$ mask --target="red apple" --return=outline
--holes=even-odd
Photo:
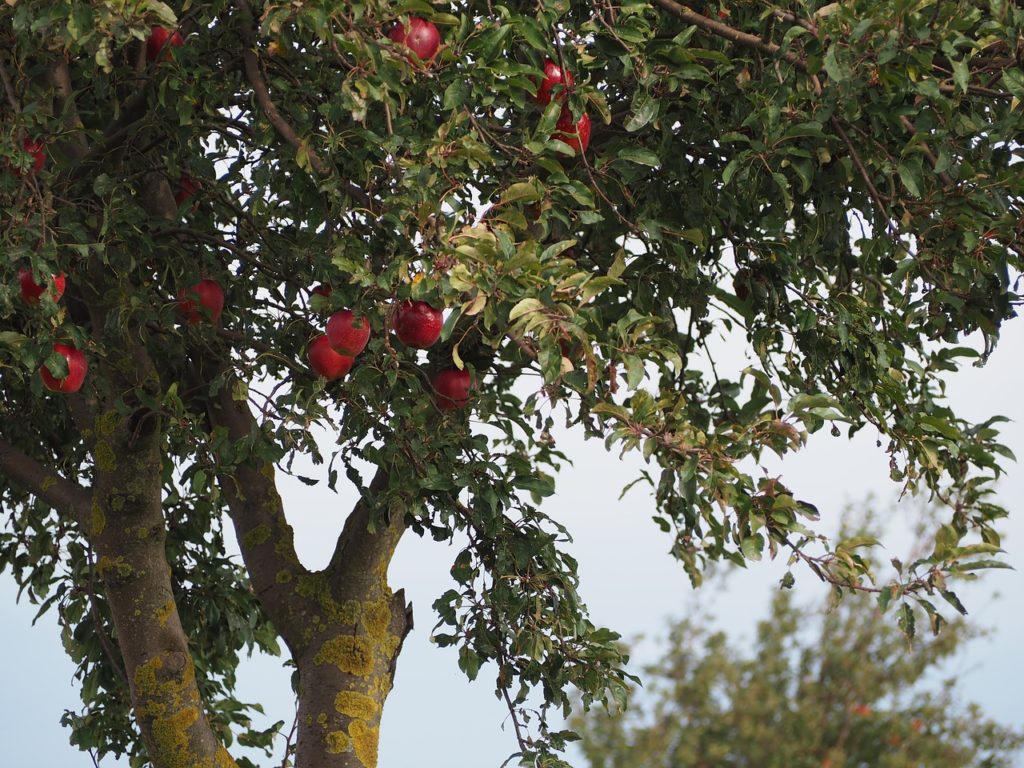
[[[370,328],[368,320],[364,317],[355,315],[352,311],[347,309],[338,311],[331,315],[327,322],[326,333],[331,346],[336,352],[353,357],[357,355],[365,348],[370,336]]]
[[[439,338],[443,325],[443,318],[442,311],[434,308],[424,301],[403,301],[396,309],[394,319],[394,329],[400,341],[407,346],[420,349],[426,349],[433,345]]]
[[[468,403],[473,384],[471,376],[468,370],[460,370],[456,368],[450,368],[439,371],[432,377],[431,382],[434,392],[434,402],[439,409],[445,411],[453,411],[461,409]]]
[[[574,123],[571,110],[566,104],[562,109],[560,117],[556,124],[557,131],[553,134],[553,138],[559,139],[580,153],[585,152],[589,145],[591,130],[591,122],[588,114],[584,112],[579,119]]]
[[[179,32],[170,30],[161,26],[152,26],[150,35],[147,40],[147,60],[153,63],[159,59],[166,61],[171,59],[172,53],[170,49],[183,46],[183,39]]]
[[[308,349],[308,358],[311,366],[318,375],[328,380],[333,380],[343,377],[351,368],[354,362],[353,357],[340,354],[333,349],[326,335],[320,335],[311,342]]]
[[[34,175],[41,171],[45,162],[45,144],[39,141],[26,138],[22,141],[22,149],[32,157],[32,162],[28,169],[29,173]],[[13,172],[19,179],[23,175],[21,171],[14,167]]]
[[[182,174],[179,181],[179,187],[178,191],[175,195],[175,202],[179,207],[201,187],[200,183],[192,177],[186,174]]]
[[[540,83],[535,98],[539,105],[545,106],[550,103],[553,89],[557,86],[561,86],[557,94],[558,100],[564,100],[575,82],[572,73],[564,70],[549,58],[543,65],[544,77]]]
[[[431,59],[436,53],[440,45],[440,34],[436,26],[432,23],[419,17],[414,16],[410,18],[408,27],[400,22],[396,23],[389,33],[390,38],[397,43],[403,43],[421,60]]]
[[[215,324],[219,321],[224,305],[224,294],[222,289],[216,281],[209,279],[205,279],[190,287],[178,292],[178,310],[186,319],[189,324],[196,324],[207,318]]]
[[[29,304],[37,304],[47,287],[35,283],[31,269],[25,268],[20,268],[18,274],[22,299]],[[51,294],[54,303],[59,301],[65,291],[66,277],[63,272],[58,275],[52,277],[53,288]]]
[[[322,296],[326,298],[331,296],[332,292],[332,286],[320,284],[313,288],[311,291],[312,294]]]
[[[53,345],[53,350],[65,358],[69,371],[65,377],[59,378],[53,375],[45,365],[40,367],[39,373],[45,387],[52,391],[66,393],[76,392],[81,388],[88,369],[88,364],[83,352],[69,345],[57,343]]]

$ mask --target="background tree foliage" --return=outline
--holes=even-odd
[[[779,591],[767,619],[758,624],[753,644],[747,648],[708,628],[709,616],[685,618],[672,626],[662,658],[644,670],[645,690],[634,697],[629,712],[617,717],[596,709],[573,718],[588,764],[594,768],[749,766],[800,768],[841,768],[848,766],[963,768],[1012,768],[1024,740],[1024,735],[989,719],[977,704],[963,703],[956,675],[939,679],[943,666],[975,633],[962,620],[954,622],[938,636],[919,639],[910,648],[904,635],[864,595],[848,596],[839,603],[812,610],[796,606],[792,591]]]
[[[100,2],[9,0],[0,11],[2,278],[0,282],[0,464],[4,518],[0,557],[29,598],[59,610],[67,650],[78,665],[84,711],[66,716],[75,744],[161,767],[228,765],[233,741],[267,747],[273,734],[254,732],[233,690],[239,652],[285,644],[295,666],[299,716],[296,766],[374,766],[380,716],[412,614],[385,581],[390,554],[406,530],[444,542],[467,535],[452,564],[453,587],[436,601],[438,643],[458,645],[461,669],[474,678],[485,664],[513,714],[523,762],[555,765],[565,734],[548,730],[547,709],[625,696],[627,681],[615,634],[588,622],[562,528],[541,510],[563,457],[549,435],[556,418],[617,450],[641,450],[669,546],[696,584],[707,560],[742,562],[781,552],[839,588],[874,589],[912,633],[916,604],[937,629],[940,599],[961,611],[950,578],[998,563],[1000,508],[987,499],[1006,449],[997,442],[996,420],[971,425],[943,404],[941,374],[984,360],[1018,301],[1024,177],[1019,171],[1024,10],[1006,1],[737,2],[690,9],[671,0],[648,3]],[[931,552],[873,586],[861,539],[829,542],[815,533],[816,507],[756,468],[762,452],[790,453],[828,422],[834,432],[876,429],[896,482],[948,505]],[[301,453],[321,463],[325,505],[342,475],[361,492],[328,568],[314,573],[299,563],[275,479]],[[303,356],[330,309],[365,313],[374,336],[347,379],[327,384],[310,373]],[[576,73],[568,108],[595,121],[590,148],[582,158],[553,136],[561,100],[541,109],[533,99],[545,57]],[[390,307],[410,297],[448,308],[442,342],[423,355],[391,340]],[[222,320],[183,325],[175,296],[201,279],[218,280],[228,295]],[[477,386],[469,408],[445,415],[432,402],[429,374],[452,365],[472,370]],[[387,32],[414,13],[439,26],[444,46],[430,62],[416,61]],[[72,343],[90,362],[85,387],[71,396],[44,392],[38,369],[65,374],[54,343]],[[746,335],[754,364],[742,371],[718,370],[712,349],[726,331]],[[27,266],[38,282],[66,273],[65,298],[25,304],[16,273]],[[185,44],[148,59],[145,42],[155,25],[181,31]],[[245,563],[225,557],[222,523],[227,512]],[[329,298],[311,296],[314,283],[333,286]]]

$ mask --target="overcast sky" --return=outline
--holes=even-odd
[[[636,490],[618,503],[619,490],[636,475],[640,458],[608,454],[601,443],[562,435],[558,446],[575,460],[560,476],[557,495],[545,503],[550,514],[568,527],[576,540],[570,550],[580,562],[581,591],[596,624],[609,626],[628,638],[641,633],[657,638],[669,618],[681,616],[693,599],[711,600],[720,625],[735,636],[751,636],[756,621],[765,616],[771,594],[785,570],[784,563],[755,563],[729,580],[726,588],[693,593],[681,570],[667,554],[669,540],[651,521],[652,501],[644,490]],[[415,607],[416,625],[399,659],[396,684],[385,710],[381,736],[380,768],[497,768],[515,749],[515,741],[493,689],[494,671],[484,667],[476,683],[467,683],[457,667],[455,651],[433,647],[428,639],[435,620],[429,605],[449,586],[449,568],[457,550],[409,534],[401,543],[389,574],[393,588],[405,588]],[[92,760],[70,747],[58,721],[64,709],[80,706],[53,617],[48,615],[31,628],[34,606],[13,604],[14,589],[7,573],[0,580],[0,657],[7,660],[0,692],[0,749],[7,764],[47,768],[88,768]],[[1016,571],[991,572],[980,584],[959,591],[974,620],[996,629],[991,638],[975,642],[948,668],[961,676],[966,697],[981,704],[988,715],[1009,724],[1024,725],[1024,706],[1018,689],[1024,681],[1024,573],[1024,519],[1019,504],[1024,495],[1024,468],[1011,464],[998,496],[1011,511],[1004,542]],[[798,497],[818,505],[827,531],[843,507],[874,494],[879,505],[888,505],[898,490],[888,479],[887,458],[866,429],[852,441],[830,437],[826,428],[812,437],[808,448],[767,469],[782,476]],[[950,381],[951,400],[959,414],[978,421],[998,413],[1012,418],[1002,436],[1017,456],[1024,457],[1024,320],[1009,321],[1001,344],[986,368],[964,370]],[[282,488],[302,560],[311,568],[325,565],[353,497],[282,480]],[[270,721],[292,719],[294,711],[288,675],[277,658],[247,661],[239,673],[241,699],[263,703]],[[809,572],[797,570],[797,593],[810,601],[824,594]],[[908,539],[898,531],[887,542],[890,555],[905,555]],[[637,647],[636,666],[651,660],[658,645],[650,641]],[[113,759],[100,764],[114,768]]]

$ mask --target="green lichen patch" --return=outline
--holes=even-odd
[[[272,532],[270,526],[266,524],[261,524],[248,531],[243,537],[243,544],[249,548],[259,546],[265,543],[270,537]]]
[[[121,415],[114,409],[109,409],[95,419],[95,430],[97,435],[104,437],[109,437],[114,433],[121,422]]]
[[[102,507],[97,501],[93,501],[91,506],[90,525],[90,536],[97,536],[102,534],[106,526],[106,520],[105,513]]]
[[[132,577],[134,570],[131,565],[125,562],[123,557],[112,558],[108,556],[101,556],[98,561],[96,567],[97,576],[104,580],[117,582],[126,580]]]
[[[288,583],[292,581],[293,575],[291,571],[286,569],[284,569],[277,572],[276,577],[276,582],[279,584],[284,584]]]
[[[115,473],[118,467],[116,454],[108,442],[100,440],[96,442],[93,452],[96,466],[99,470],[109,473]]]
[[[343,635],[326,640],[314,658],[316,664],[330,664],[336,666],[341,672],[364,677],[371,674],[373,667],[373,648],[367,637]]]
[[[376,768],[378,759],[379,728],[370,726],[362,720],[354,720],[349,727],[349,736],[356,756],[365,768]]]
[[[365,720],[372,720],[379,714],[380,706],[374,698],[365,694],[353,691],[342,691],[335,696],[335,707],[336,711],[351,718]]]
[[[349,749],[350,741],[348,735],[343,731],[340,730],[328,732],[324,737],[327,752],[330,754],[339,754],[345,752]]]
[[[314,601],[321,609],[325,616],[324,622],[350,627],[357,626],[362,612],[362,606],[358,600],[350,600],[338,601],[332,596],[329,583],[325,574],[321,573],[303,575],[297,579],[295,589],[298,594]]]

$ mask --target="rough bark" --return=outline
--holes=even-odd
[[[196,681],[195,671],[172,592],[171,572],[165,555],[165,529],[161,500],[160,431],[109,410],[95,419],[96,476],[88,535],[98,557],[97,572],[102,579],[130,688],[133,709],[153,765],[157,768],[223,768],[236,765],[216,738],[207,722]]]
[[[92,406],[91,421],[82,422],[83,411],[75,412],[76,423],[91,452],[94,467],[91,508],[83,529],[97,557],[96,573],[102,580],[129,686],[135,718],[154,768],[225,768],[236,765],[209,725],[197,683],[195,668],[173,594],[172,575],[165,548],[166,532],[162,498],[163,417],[141,403],[140,392],[155,396],[160,390],[159,376],[142,337],[122,333],[118,324],[108,322],[109,317],[124,316],[118,284],[92,264],[92,281],[78,288],[89,315],[93,333],[108,352],[96,364],[106,386]]]
[[[376,506],[377,494],[387,486],[387,474],[379,470],[366,497],[359,502],[347,520],[330,567],[309,580],[308,589],[319,609],[307,628],[301,652],[296,657],[299,673],[299,732],[297,768],[376,768],[381,716],[386,698],[392,688],[396,662],[406,635],[412,627],[411,606],[406,605],[403,590],[393,593],[387,583],[387,568],[404,528],[404,509],[397,505],[384,516]]]

